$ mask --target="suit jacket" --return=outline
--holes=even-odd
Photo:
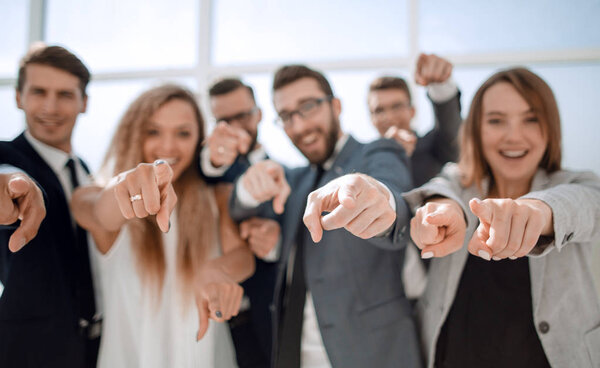
[[[0,164],[8,164],[21,169],[38,182],[46,194],[46,208],[47,214],[36,237],[17,253],[11,253],[7,247],[8,239],[14,230],[14,226],[0,228],[0,279],[5,288],[0,300],[0,367],[84,367],[85,341],[79,332],[77,303],[75,297],[76,251],[76,240],[69,207],[60,182],[52,170],[27,141],[23,134],[10,142],[0,142]]]
[[[529,256],[533,318],[535,327],[549,362],[554,367],[600,367],[600,306],[591,273],[590,257],[593,246],[597,246],[600,235],[600,179],[591,173],[572,172],[563,170],[552,173],[539,169],[532,182],[532,191],[521,198],[541,199],[553,209],[554,237],[551,243],[538,244]],[[468,200],[483,197],[476,187],[463,188],[460,184],[458,167],[454,164],[448,164],[441,175],[422,187],[408,193],[405,197],[413,209],[419,207],[425,198],[434,195],[440,195],[454,199],[462,206],[467,218],[467,232],[462,249],[446,257],[433,259],[430,265],[426,290],[417,305],[422,345],[429,367],[433,366],[438,337],[453,302],[468,255],[467,245],[478,224],[478,219],[468,209]],[[488,183],[484,183],[484,194]]]
[[[232,165],[228,168],[222,176],[214,177],[209,176],[205,175],[202,169],[201,165],[199,165],[201,175],[206,182],[212,184],[222,182],[232,183],[250,167],[250,163],[246,155],[238,155],[236,159]]]
[[[432,103],[434,111],[435,121],[434,128],[424,136],[418,139],[413,153],[410,159],[411,170],[413,181],[415,187],[421,186],[439,173],[444,165],[448,162],[455,162],[458,157],[458,148],[457,136],[462,120],[461,116],[460,93],[459,91],[456,96],[443,103]]]
[[[408,210],[399,193],[411,187],[411,180],[403,158],[403,149],[395,142],[383,139],[364,145],[349,137],[331,168],[323,174],[320,185],[345,174],[358,172],[368,174],[386,185],[395,196],[398,216],[391,232],[387,236],[365,240],[358,238],[343,229],[325,232],[318,246],[305,248],[305,272],[307,287],[312,295],[321,335],[329,358],[334,367],[420,367],[416,332],[410,305],[405,297],[401,282],[401,276],[405,244],[407,239]],[[283,214],[279,219],[282,226],[282,246],[275,292],[273,311],[274,337],[278,336],[278,323],[282,314],[281,298],[286,284],[285,276],[289,257],[299,229],[303,226],[302,219],[308,194],[316,176],[316,171],[308,166],[286,171],[286,177],[292,189]],[[238,202],[235,191],[230,202],[232,217],[238,221],[251,216],[275,217],[270,201],[252,209],[245,208]],[[273,347],[275,357],[277,353],[277,341]]]

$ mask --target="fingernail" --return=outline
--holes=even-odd
[[[433,257],[434,255],[434,253],[432,252],[426,252],[421,255],[422,259],[428,259]]]
[[[166,164],[166,161],[161,159],[156,160],[154,161],[154,165],[157,166],[162,164]]]
[[[479,250],[478,253],[479,257],[480,257],[488,261],[491,259],[490,254],[487,252],[483,250]]]
[[[222,318],[222,313],[220,311],[216,311],[215,314],[217,318]]]
[[[497,261],[501,260],[501,258],[496,256],[494,256],[491,258],[495,261]]]
[[[514,260],[515,260],[519,257],[514,256],[510,256],[509,259]]]

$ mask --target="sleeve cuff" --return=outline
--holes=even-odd
[[[5,164],[1,164],[0,167],[0,174],[20,173],[24,173],[24,171],[16,167],[9,165]]]
[[[427,91],[430,98],[434,103],[440,104],[446,102],[455,97],[458,92],[458,88],[456,83],[451,76],[449,79],[444,82],[440,83],[433,83],[427,86]]]
[[[243,174],[237,181],[236,185],[236,189],[237,199],[242,206],[246,208],[254,208],[259,206],[260,202],[258,201],[247,191],[242,183],[243,179]]]
[[[281,245],[282,240],[281,235],[280,235],[279,239],[276,245],[266,256],[261,258],[263,260],[269,262],[274,262],[278,261],[280,255]]]
[[[218,168],[213,166],[210,160],[210,151],[208,147],[204,146],[201,151],[200,156],[200,163],[203,174],[209,177],[220,177],[224,175],[226,171],[230,168],[231,165],[224,165]]]

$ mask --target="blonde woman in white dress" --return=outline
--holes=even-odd
[[[91,233],[97,246],[104,303],[104,320],[98,367],[235,367],[235,356],[227,326],[223,322],[238,313],[243,292],[238,284],[254,272],[254,259],[227,212],[228,188],[224,186],[210,187],[199,177],[198,164],[200,145],[204,138],[203,120],[194,96],[184,88],[173,85],[164,85],[145,92],[132,103],[121,120],[106,158],[105,165],[114,165],[113,177],[106,186],[81,187],[74,195],[72,205],[76,220]]]

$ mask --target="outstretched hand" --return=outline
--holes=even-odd
[[[421,251],[421,258],[443,257],[456,251],[462,247],[464,241],[466,230],[466,224],[463,212],[461,208],[457,203],[450,199],[444,198],[437,198],[429,202],[417,210],[415,215],[411,220],[411,237],[413,241]]]
[[[114,192],[120,210],[122,214],[126,219],[136,218],[144,218],[150,215],[156,215],[156,221],[161,231],[166,232],[169,230],[169,221],[170,215],[175,207],[177,198],[171,182],[173,175],[172,170],[166,161],[158,160],[152,164],[143,163],[138,165],[136,168],[118,175],[117,183],[114,188]]]
[[[21,173],[11,173],[9,174],[0,174],[0,224],[5,225],[10,225],[21,219],[19,227],[14,231],[9,240],[8,247],[13,252],[17,252],[26,244],[36,236],[42,221],[46,215],[46,210],[42,192],[34,181],[26,175]]]
[[[344,228],[354,235],[364,239],[368,239],[384,232],[392,226],[396,218],[396,213],[389,204],[390,195],[387,189],[375,179],[363,174],[349,174],[333,180],[324,186],[310,193],[307,200],[307,204],[303,218],[304,224],[308,229],[314,242],[319,242],[323,235],[323,230],[332,230],[340,228]],[[323,217],[322,212],[330,212]]]
[[[242,184],[248,193],[257,201],[261,203],[273,199],[273,210],[278,214],[283,213],[285,204],[291,191],[290,187],[285,177],[285,173],[283,167],[279,164],[271,160],[264,160],[253,165],[242,175],[241,180]]]
[[[542,201],[530,199],[487,199],[482,201],[478,199],[472,199],[469,203],[470,209],[479,219],[480,223],[469,243],[468,248],[470,253],[487,260],[493,259],[498,260],[507,258],[514,259],[527,255],[535,246],[540,236],[553,234],[553,220],[551,208]]]

